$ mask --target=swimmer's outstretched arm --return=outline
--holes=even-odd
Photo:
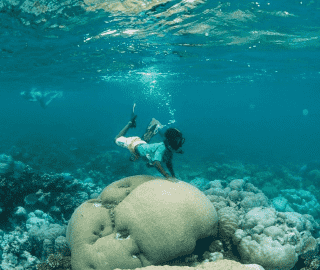
[[[164,170],[160,162],[159,161],[155,161],[153,164],[153,166],[157,168],[157,169],[165,178],[169,178],[170,177],[168,173]]]

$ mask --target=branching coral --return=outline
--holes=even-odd
[[[54,268],[60,266],[62,263],[62,255],[58,253],[56,254],[50,254],[47,259],[47,262],[50,267]]]
[[[59,253],[54,253],[56,254],[50,254],[48,257],[46,262],[43,262],[39,264],[36,266],[37,270],[71,270],[71,257],[67,256],[63,256]]]

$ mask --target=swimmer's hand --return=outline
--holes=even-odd
[[[129,160],[133,162],[137,160],[138,158],[139,157],[133,154],[131,155]]]
[[[179,182],[180,180],[174,177],[166,177],[166,180],[173,182]]]

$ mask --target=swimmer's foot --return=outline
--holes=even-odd
[[[131,121],[130,119],[129,124],[130,128],[135,128],[136,126],[136,122],[137,114],[136,116],[134,112],[136,105],[136,103],[134,103],[131,115]]]
[[[148,143],[152,138],[154,136],[158,133],[158,130],[163,128],[163,126],[159,121],[154,118],[153,117],[144,135],[142,136],[143,140],[147,142]]]

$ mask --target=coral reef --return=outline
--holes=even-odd
[[[39,258],[45,260],[50,254],[58,252],[65,256],[70,256],[70,251],[65,237],[66,233],[66,225],[61,225],[54,223],[54,220],[48,215],[39,210],[38,210],[33,213],[30,213],[26,222],[26,226],[30,240],[33,246],[41,247],[43,248],[37,248],[32,252]]]
[[[64,256],[70,256],[70,249],[65,237],[67,220],[73,212],[75,208],[89,198],[98,196],[102,189],[91,183],[81,183],[74,179],[70,173],[54,174],[42,174],[25,165],[21,162],[15,161],[7,155],[2,160],[4,169],[0,179],[0,194],[1,208],[0,215],[1,221],[0,240],[1,244],[0,253],[0,268],[4,270],[23,269],[34,270],[35,266],[52,254],[58,253]]]
[[[251,175],[251,171],[246,168],[242,163],[238,162],[228,163],[224,163],[220,164],[217,162],[212,162],[207,168],[207,173],[206,171],[205,176],[209,179],[222,179],[231,181],[231,180],[245,177],[246,176]]]
[[[245,214],[241,222],[241,229],[236,230],[234,237],[234,243],[236,244],[241,255],[241,261],[244,263],[256,263],[261,265],[266,269],[291,269],[298,260],[298,255],[307,256],[316,254],[318,250],[318,246],[315,241],[310,232],[306,230],[299,232],[294,226],[290,225],[290,221],[284,213],[278,213],[272,208],[263,208],[254,208]]]
[[[237,246],[241,257],[241,262],[246,263],[256,263],[263,266],[266,269],[278,269],[278,268],[290,270],[294,266],[298,259],[294,245],[288,244],[291,235],[298,236],[298,231],[289,229],[285,226],[280,227],[276,227],[277,219],[277,214],[275,210],[271,208],[265,208],[259,207],[251,210],[242,217],[240,229],[236,230],[233,240]],[[296,233],[295,235],[292,231]]]
[[[19,170],[19,176],[17,179],[14,171],[9,171],[0,178],[0,186],[1,190],[0,195],[0,201],[5,202],[5,207],[1,206],[0,217],[3,220],[9,220],[11,213],[15,211],[16,205],[23,205],[29,211],[33,211],[37,209],[41,209],[46,212],[48,212],[58,218],[62,218],[69,219],[74,209],[93,194],[102,191],[92,183],[81,183],[71,177],[64,174],[40,174],[36,172],[29,166],[25,166],[22,174]]]
[[[256,235],[253,239],[249,236],[243,238],[238,246],[242,259],[243,263],[256,263],[263,266],[266,270],[276,269],[280,269],[289,270],[293,268],[298,259],[294,249],[290,244],[283,245],[269,237]]]
[[[311,170],[313,171],[309,171],[307,175],[310,180],[317,186],[320,186],[320,170]]]
[[[66,226],[53,223],[54,219],[40,210],[29,213],[26,221],[25,226],[16,226],[15,230],[8,233],[0,230],[0,238],[2,258],[1,269],[5,270],[18,269],[20,268],[25,269],[35,269],[35,265],[41,265],[40,261],[44,261],[53,254],[58,253],[62,256],[66,257],[71,255],[69,246],[65,237],[66,230]],[[26,211],[18,210],[25,214]],[[50,268],[39,268],[42,269],[52,269]]]
[[[300,190],[292,189],[281,190],[281,196],[277,197],[273,199],[273,204],[275,208],[279,211],[288,212],[296,212],[302,214],[307,214],[312,216],[316,219],[320,219],[320,205],[315,196],[309,191],[301,189]]]
[[[27,232],[23,231],[21,228],[17,227],[15,230],[10,232],[11,233],[6,233],[0,230],[0,243],[2,256],[1,269],[6,270],[11,270],[17,267],[22,267],[22,269],[28,269],[40,262],[39,259],[31,254],[33,249],[32,244],[30,240],[30,237]]]
[[[219,219],[219,238],[211,243],[206,257],[212,260],[221,253],[224,258],[230,258],[246,263],[256,263],[269,270],[276,269],[285,269],[289,270],[294,267],[299,258],[309,260],[318,254],[318,241],[314,238],[318,237],[319,226],[312,216],[308,214],[302,215],[295,212],[286,212],[282,213],[271,207],[271,203],[263,193],[245,179],[234,179],[227,186],[225,181],[219,180],[209,181],[195,181],[202,189],[218,211]],[[302,193],[309,198],[310,193]]]
[[[208,171],[201,167],[193,171],[191,166],[183,165],[177,174],[185,175],[195,189],[199,189],[216,209],[219,220],[217,224],[218,235],[204,243],[196,241],[202,249],[198,248],[188,254],[171,259],[175,251],[168,251],[167,260],[158,265],[168,264],[174,266],[195,266],[202,263],[217,262],[226,259],[239,262],[260,264],[265,269],[290,269],[296,264],[296,269],[317,269],[319,261],[319,245],[320,241],[319,212],[320,207],[317,199],[320,193],[315,186],[305,186],[311,178],[315,181],[316,169],[307,171],[302,177],[296,176],[293,171],[283,167],[273,171],[269,168],[234,163],[226,164],[213,163]],[[98,210],[103,206],[109,214],[111,227],[115,231],[114,240],[124,243],[138,239],[124,226],[125,222],[121,219],[119,224],[122,211],[126,213],[127,207],[119,208],[144,181],[137,183],[125,180],[113,182],[103,190],[95,184],[108,184],[121,176],[121,166],[108,169],[107,166],[119,160],[116,152],[98,155],[75,173],[50,174],[37,172],[30,167],[8,155],[1,155],[0,160],[0,208],[0,217],[4,222],[0,231],[0,268],[5,270],[20,269],[34,270],[39,269],[71,269],[71,252],[66,236],[66,224],[75,210],[87,201]],[[152,253],[143,251],[132,255],[133,260],[139,259],[141,265],[146,265]],[[99,227],[94,231],[94,237],[103,238],[108,236],[108,226],[101,224],[105,228]],[[12,149],[14,158],[22,156],[23,151]],[[284,189],[284,187],[304,186],[306,189]],[[134,163],[131,171],[139,171],[141,166],[136,168]],[[238,175],[242,175],[240,180],[234,178]],[[78,175],[81,180],[73,178]],[[252,184],[257,184],[262,190]],[[156,260],[149,262],[155,264]],[[272,203],[268,198],[272,198]]]
[[[300,269],[303,270],[316,270],[320,269],[320,256],[315,256],[315,257],[311,259],[307,259],[305,262],[306,267]]]
[[[63,256],[59,253],[53,253],[55,254],[50,254],[45,262],[44,262],[37,264],[36,269],[39,270],[52,270],[57,269],[57,270],[61,269],[66,270],[71,270],[71,257],[69,256]]]

